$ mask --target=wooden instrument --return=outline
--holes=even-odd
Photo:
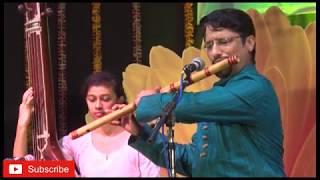
[[[60,160],[65,159],[58,143],[56,129],[56,120],[53,85],[51,67],[48,39],[47,24],[47,17],[52,11],[47,7],[46,3],[24,3],[18,6],[18,9],[25,14],[25,44],[30,84],[33,88],[34,92],[34,111],[32,125],[33,154],[36,160]]]
[[[93,121],[90,123],[69,133],[69,136],[73,139],[75,139],[101,126],[108,122],[119,118],[130,113],[134,112],[135,108],[136,110],[136,106],[134,103],[130,103],[121,109],[117,110],[102,117]],[[238,57],[234,56],[231,56],[217,63],[207,67],[203,70],[198,72],[193,73],[190,78],[191,82],[188,82],[191,84],[195,82],[199,81],[214,74],[227,68],[233,64],[237,64],[240,61]],[[169,85],[161,89],[161,91],[166,92],[170,91],[170,92],[178,90],[178,89],[180,85],[180,81],[177,81],[177,82],[169,84]]]

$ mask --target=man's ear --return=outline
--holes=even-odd
[[[255,45],[256,41],[255,43],[255,37],[251,35],[247,37],[246,42],[246,46],[247,48],[251,53],[254,49]]]

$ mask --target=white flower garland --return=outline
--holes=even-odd
[[[139,2],[136,2],[132,3],[132,43],[133,49],[132,48],[133,57],[133,62],[141,64],[142,62],[142,51],[141,42],[142,44],[141,35],[141,31],[142,27],[141,22],[141,5]]]
[[[66,47],[66,33],[65,29],[66,19],[66,3],[58,3],[57,10],[57,37],[58,35],[57,44],[57,61],[58,67],[57,71],[58,93],[58,102],[57,119],[59,123],[59,127],[58,130],[59,136],[65,135],[67,131],[66,123],[67,113],[67,80],[66,82],[67,74]]]

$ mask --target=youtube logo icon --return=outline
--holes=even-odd
[[[9,164],[9,174],[22,174],[22,164]]]

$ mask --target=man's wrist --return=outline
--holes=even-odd
[[[135,116],[132,116],[133,120],[132,121],[133,125],[134,123],[133,128],[134,126],[133,130],[132,135],[137,136],[139,136],[141,133],[142,126],[136,121]]]

